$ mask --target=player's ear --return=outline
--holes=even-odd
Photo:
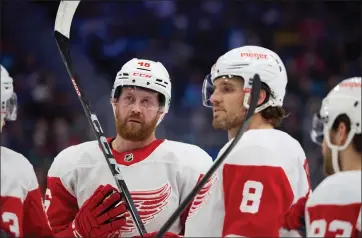
[[[348,130],[347,127],[345,123],[342,122],[340,123],[339,124],[335,134],[335,143],[338,145],[344,145],[347,139],[348,134]]]
[[[267,92],[263,89],[261,90],[260,90],[258,102],[257,104],[260,105],[265,102],[267,96]]]

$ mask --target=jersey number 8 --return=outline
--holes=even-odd
[[[240,211],[244,213],[250,213],[254,214],[258,212],[260,204],[260,200],[262,196],[263,189],[263,185],[261,182],[250,180],[249,180],[245,182],[243,191],[242,196],[242,200],[240,206]]]

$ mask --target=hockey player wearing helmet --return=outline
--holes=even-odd
[[[161,226],[196,184],[200,177],[212,165],[212,158],[198,146],[162,139],[156,139],[155,130],[169,109],[171,97],[171,82],[168,72],[160,62],[134,58],[126,63],[117,74],[111,94],[111,100],[116,126],[116,137],[108,139],[117,165],[116,169],[120,171],[127,184],[138,211],[147,231],[151,232],[159,230]],[[116,192],[116,187],[114,179],[95,140],[64,149],[55,159],[48,173],[48,185],[46,201],[47,211],[50,223],[56,235],[60,237],[77,235],[90,237],[111,236],[129,237],[139,235],[127,210],[125,210],[124,203],[120,201],[120,193]],[[171,228],[172,233],[182,234],[187,214],[187,210]],[[94,196],[98,198],[97,202],[106,200],[97,207],[98,214],[92,212],[93,207],[89,207]],[[101,214],[109,209],[113,211],[106,217]],[[105,198],[112,192],[112,200]],[[96,224],[99,229],[93,229],[91,224]],[[98,190],[102,195],[94,195]]]
[[[277,54],[264,48],[253,46],[246,46],[234,49],[221,56],[213,67],[210,74],[205,78],[203,86],[203,102],[204,106],[211,107],[214,113],[213,122],[214,128],[228,131],[229,139],[234,138],[242,122],[248,107],[251,85],[250,81],[256,72],[260,75],[262,83],[262,89],[254,118],[251,127],[273,128],[278,126],[285,115],[285,112],[282,106],[287,82],[287,75],[283,63]],[[253,53],[258,49],[260,53]]]
[[[156,126],[161,122],[164,116],[168,111],[170,105],[171,95],[171,82],[167,71],[160,62],[153,62],[146,60],[133,59],[125,64],[119,72],[116,77],[111,95],[111,101],[115,117],[117,132],[117,137],[112,143],[113,146],[121,147],[129,141],[133,148],[126,146],[126,150],[142,147],[156,140],[155,135]]]
[[[247,131],[243,136],[211,179],[209,185],[205,186],[195,198],[186,225],[185,237],[219,237],[232,236],[255,237],[278,237],[283,229],[285,217],[292,205],[309,193],[309,177],[306,170],[308,166],[305,154],[299,143],[289,135],[275,128],[284,116],[283,102],[286,91],[287,75],[283,62],[276,53],[266,48],[255,46],[243,46],[229,51],[220,57],[212,68],[210,75],[204,80],[203,97],[203,104],[213,108],[213,127],[227,131],[230,141],[221,149],[220,154],[228,147],[240,127],[249,104],[251,80],[255,74],[259,74],[263,86],[259,97],[258,106]],[[290,236],[289,231],[286,235]]]
[[[0,216],[0,229],[10,237],[52,237],[52,232],[42,204],[42,199],[36,175],[32,166],[24,156],[10,149],[1,146],[1,175]],[[17,98],[13,88],[13,80],[5,68],[0,64],[1,96],[1,129],[5,125],[5,121],[16,119]]]
[[[276,53],[263,47],[251,46],[245,46],[231,50],[220,57],[212,68],[210,74],[205,79],[203,86],[203,105],[213,108],[213,127],[227,131],[230,140],[221,150],[219,155],[223,153],[231,143],[243,121],[244,116],[249,105],[251,84],[250,80],[255,74],[259,74],[263,85],[259,98],[258,107],[253,117],[248,130],[230,153],[225,161],[196,196],[191,204],[185,229],[185,237],[271,237],[299,235],[294,229],[298,226],[289,227],[286,221],[286,217],[291,207],[309,194],[310,189],[308,167],[304,151],[297,141],[284,132],[274,129],[285,115],[282,107],[287,83],[287,74],[282,61]],[[177,235],[168,233],[166,237],[174,237]],[[156,233],[146,235],[152,238]]]
[[[17,106],[17,99],[16,94],[13,89],[13,80],[9,75],[9,74],[5,68],[1,65],[1,128],[0,130],[2,130],[6,120],[12,121],[16,120]]]
[[[324,159],[324,167],[325,173],[328,177],[318,185],[314,192],[309,198],[306,205],[306,217],[307,236],[316,237],[360,237],[361,233],[361,170],[362,148],[361,91],[361,77],[356,77],[343,80],[323,99],[321,109],[315,116],[313,121],[312,140],[322,146],[322,151]]]

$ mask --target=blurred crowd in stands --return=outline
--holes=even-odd
[[[97,104],[96,111],[103,115],[103,125],[108,136],[114,136],[112,115],[108,98],[116,73],[125,62],[134,57],[162,61],[171,75],[173,90],[171,110],[158,129],[158,136],[198,144],[214,157],[227,139],[226,133],[211,128],[211,110],[203,107],[201,101],[201,89],[203,79],[219,56],[232,48],[247,44],[264,46],[278,52],[287,67],[289,81],[285,104],[289,116],[280,127],[301,142],[309,159],[313,188],[319,183],[322,177],[320,149],[311,142],[309,136],[312,115],[319,108],[321,100],[334,85],[344,78],[361,75],[361,9],[357,2],[288,1],[284,2],[260,1],[219,1],[215,0],[199,1],[105,1],[81,3],[75,15],[72,30],[72,39],[74,51],[83,56],[76,63],[87,63],[92,72],[81,66],[76,67],[77,74],[87,86],[86,94]],[[2,135],[2,145],[10,147],[27,157],[34,166],[43,190],[47,171],[54,157],[64,148],[94,138],[56,48],[52,33],[58,2],[17,2],[3,3],[3,30],[1,44],[1,62],[13,76],[19,103],[18,121],[7,124]],[[102,83],[105,90],[99,90]]]

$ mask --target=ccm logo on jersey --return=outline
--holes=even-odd
[[[267,58],[267,54],[255,53],[241,53],[241,55],[240,53],[241,57],[249,57],[259,59],[265,59]]]
[[[140,73],[134,72],[133,75],[134,76],[146,78],[152,78],[152,75],[147,74],[143,73]]]

